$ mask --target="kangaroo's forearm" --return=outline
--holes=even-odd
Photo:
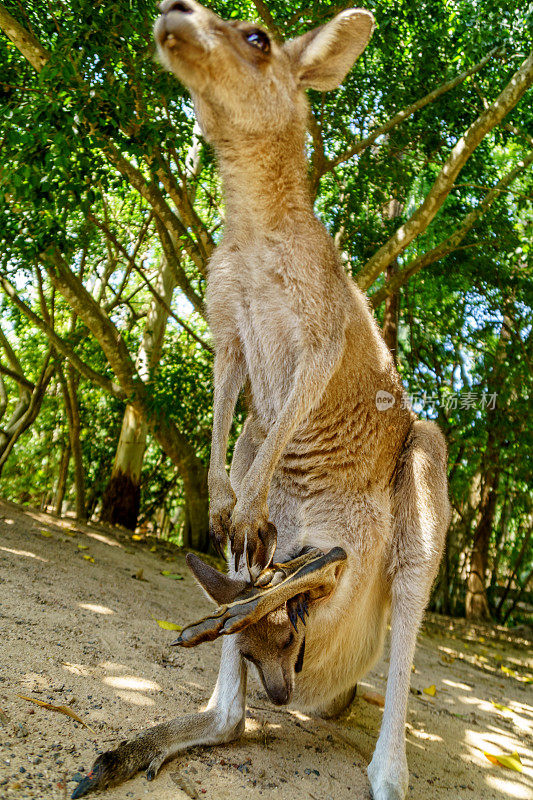
[[[240,358],[235,356],[231,357],[226,354],[216,356],[215,367],[212,442],[210,464],[210,477],[216,477],[225,471],[227,447],[235,407],[239,393],[243,385],[245,373],[244,366]]]
[[[282,453],[301,423],[320,401],[343,352],[342,342],[336,342],[310,360],[302,359],[302,366],[297,368],[292,387],[276,422],[261,445],[253,462],[244,479],[241,494],[244,497],[260,498],[265,502],[274,471]]]

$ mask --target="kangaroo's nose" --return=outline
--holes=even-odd
[[[159,9],[163,15],[165,15],[171,12],[176,12],[188,14],[193,13],[194,9],[193,5],[185,0],[166,0],[159,4]]]
[[[275,705],[285,705],[289,702],[290,696],[290,692],[288,687],[280,685],[281,686],[272,686],[267,688],[267,693],[271,702]]]

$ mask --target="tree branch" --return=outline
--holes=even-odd
[[[253,0],[254,4],[261,19],[269,31],[279,38],[282,38],[280,30],[264,0]]]
[[[11,15],[1,3],[0,5],[0,27],[11,41],[37,71],[40,71],[49,59],[49,55],[32,33],[27,30],[15,19]]]
[[[148,183],[140,170],[132,165],[107,137],[105,142],[100,142],[102,150],[109,160],[116,168],[151,206],[167,227],[181,243],[183,247],[202,274],[206,275],[206,267],[204,259],[196,244],[192,241],[186,228],[172,211],[157,187]],[[8,35],[24,57],[26,57],[39,73],[50,58],[50,53],[41,46],[38,41],[21,26],[0,3],[0,28]]]
[[[533,50],[504,89],[488,108],[480,115],[459,140],[452,150],[424,201],[407,222],[400,227],[388,242],[384,244],[364,266],[357,278],[358,285],[364,290],[368,289],[385,268],[426,228],[437,213],[452,189],[456,178],[468,159],[488,132],[494,128],[517,103],[533,82]]]
[[[334,168],[373,144],[378,137],[387,133],[392,129],[407,119],[420,109],[433,102],[442,95],[453,89],[467,78],[481,70],[493,56],[501,56],[504,52],[504,48],[494,48],[479,62],[471,68],[461,73],[453,79],[443,84],[396,114],[384,124],[375,129],[364,139],[356,143],[346,151],[332,160],[326,162],[324,166],[324,173]]]
[[[527,157],[518,162],[516,166],[499,180],[477,207],[464,217],[462,222],[454,232],[436,247],[424,254],[414,259],[399,271],[381,288],[370,297],[370,303],[374,309],[389,296],[394,293],[415,274],[425,267],[439,260],[458,248],[459,244],[481,216],[485,213],[502,191],[516,179],[533,161],[533,150]]]
[[[57,335],[53,329],[21,300],[13,286],[4,276],[0,274],[0,285],[5,293],[17,308],[38,328],[46,335],[51,345],[71,362],[76,369],[90,381],[98,385],[108,393],[120,399],[124,399],[125,395],[121,388],[105,377],[95,371],[78,357],[72,349],[62,338]]]
[[[206,267],[203,257],[196,244],[192,241],[186,228],[176,215],[172,211],[159,190],[154,184],[148,184],[141,171],[132,165],[108,139],[105,144],[101,145],[103,151],[109,160],[116,168],[151,206],[168,229],[172,233],[202,274],[206,275]]]
[[[88,218],[96,224],[110,239],[115,246],[129,262],[132,268],[139,276],[152,295],[165,311],[171,317],[199,343],[210,353],[214,349],[197,334],[178,316],[173,312],[169,305],[136,264],[134,258],[129,256],[127,251],[108,228],[93,215],[89,213]],[[196,302],[193,304],[195,309],[205,313],[201,300],[200,300],[189,285],[189,292],[185,294],[189,298],[189,293],[194,296]],[[181,273],[186,276],[182,267],[178,270],[174,264],[174,273],[181,277]]]
[[[128,400],[145,420],[163,449],[168,454],[183,476],[187,476],[187,471],[205,471],[205,467],[196,454],[195,448],[179,430],[173,421],[155,407],[146,387],[135,370],[131,357],[119,332],[98,305],[66,263],[58,250],[50,248],[42,257],[53,283],[89,329],[102,348],[123,390],[122,396],[126,395]]]
[[[0,373],[1,373],[9,377],[13,380],[18,384],[31,392],[35,389],[35,384],[33,383],[24,376],[0,363]]]

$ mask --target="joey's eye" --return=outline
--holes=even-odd
[[[267,34],[263,30],[258,29],[246,34],[246,40],[250,45],[259,49],[266,54],[270,53],[270,40]]]
[[[283,645],[282,649],[287,649],[293,644],[294,640],[294,634],[291,632],[288,639],[287,640]]]

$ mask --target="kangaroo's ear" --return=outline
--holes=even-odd
[[[189,568],[200,585],[209,596],[212,599],[220,606],[232,602],[247,584],[244,581],[231,579],[227,574],[221,573],[201,560],[198,556],[188,552],[186,557],[186,561]]]
[[[305,553],[289,562],[274,564],[261,575],[255,586],[250,586],[235,599],[215,611],[209,616],[184,628],[179,637],[173,644],[188,647],[226,635],[235,633],[257,622],[271,612],[282,606],[298,594],[306,594],[311,602],[327,596],[334,590],[347,556],[343,548],[337,547],[325,553],[315,549]]]
[[[362,9],[347,9],[337,14],[330,22],[286,43],[284,47],[291,60],[296,77],[302,87],[326,91],[333,89],[339,85],[367,45],[374,29],[374,18],[370,11]]]

